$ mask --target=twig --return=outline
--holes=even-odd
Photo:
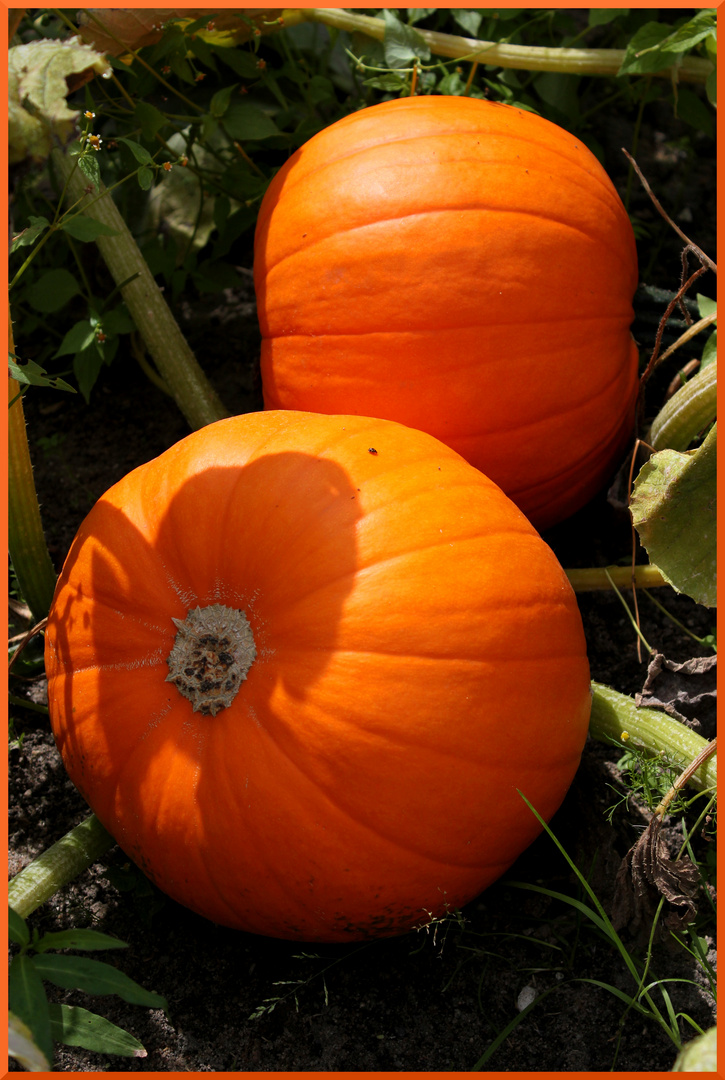
[[[10,673],[16,661],[31,639],[38,633],[45,628],[47,621],[47,617],[42,619],[24,634],[20,643],[10,659],[8,667],[8,673]]]
[[[663,819],[669,805],[679,791],[689,780],[695,771],[711,757],[716,751],[716,737],[704,747],[676,779],[669,790],[654,811],[654,815]]]
[[[660,203],[633,157],[626,149],[622,148],[623,152],[636,172],[644,188],[656,209],[687,245],[695,252],[706,267],[717,273],[717,266],[697,245],[693,243],[669,216]]]

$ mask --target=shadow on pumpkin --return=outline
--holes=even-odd
[[[259,868],[264,867],[265,889],[288,888],[272,881],[279,856],[280,821],[298,819],[300,795],[314,786],[295,763],[295,748],[306,734],[295,727],[295,715],[334,655],[338,622],[356,570],[356,524],[360,516],[357,494],[343,468],[325,459],[291,452],[265,455],[239,467],[210,467],[177,483],[163,456],[129,475],[101,498],[84,522],[66,560],[47,634],[50,708],[55,737],[72,780],[123,849],[168,894],[218,922],[239,926],[240,905],[259,888]],[[171,619],[184,619],[191,608],[219,603],[246,612],[258,653],[233,703],[215,716],[201,716],[165,677],[177,629]]]

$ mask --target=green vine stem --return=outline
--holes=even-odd
[[[421,36],[434,54],[459,60],[463,59],[474,60],[498,67],[532,71],[548,71],[589,76],[616,76],[625,57],[625,50],[603,49],[551,48],[482,41],[416,28],[416,32]],[[291,25],[304,21],[313,21],[353,33],[358,32],[382,41],[385,33],[385,22],[381,19],[336,8],[330,9],[305,8],[285,10],[283,14],[284,25]],[[688,56],[683,58],[679,66],[656,72],[657,76],[704,84],[714,69],[710,60]]]
[[[633,585],[643,588],[650,588],[669,585],[660,572],[653,564],[630,566],[611,566],[604,568],[597,567],[565,570],[565,572],[575,592],[611,589],[613,584],[620,588],[627,588]]]
[[[717,413],[717,362],[713,361],[686,382],[665,404],[653,422],[648,442],[655,450],[672,449],[678,451],[685,451],[694,438],[713,421]]]
[[[166,302],[130,231],[110,194],[100,185],[97,197],[87,198],[80,205],[88,216],[108,226],[117,235],[97,237],[96,242],[162,378],[169,388],[178,406],[192,428],[197,429],[223,418],[228,414],[197,361]],[[59,150],[52,150],[51,158],[66,186],[68,198],[73,202],[84,197],[88,182],[76,167],[74,161]]]
[[[36,858],[9,882],[9,906],[24,918],[90,866],[115,844],[115,840],[105,829],[95,815],[91,815]]]
[[[16,380],[8,378],[8,400],[10,404],[8,416],[8,538],[10,558],[24,598],[36,622],[48,616],[56,584],[56,574],[46,543],[32,470],[20,387]],[[14,355],[12,322],[9,318],[9,354]]]
[[[667,764],[682,770],[702,752],[708,744],[706,740],[680,722],[657,710],[637,707],[633,699],[601,684],[592,681],[593,697],[589,733],[593,739],[627,748],[633,747],[652,757],[659,757]],[[697,768],[687,780],[699,791],[715,791],[717,782],[717,760],[714,754]]]

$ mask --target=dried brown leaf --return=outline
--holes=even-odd
[[[627,928],[636,934],[641,931],[648,932],[660,900],[664,898],[666,902],[664,925],[670,930],[680,930],[695,918],[697,911],[696,898],[700,888],[700,875],[698,869],[687,856],[677,859],[670,857],[662,832],[662,820],[655,816],[643,834],[623,859],[616,879],[612,913],[612,922],[616,930]]]
[[[237,42],[252,36],[253,25],[264,31],[270,28],[265,25],[272,22],[281,15],[283,9],[179,9],[154,9],[150,8],[122,9],[103,8],[99,9],[88,9],[79,15],[79,32],[84,41],[91,43],[99,51],[118,57],[128,50],[136,50],[155,43],[162,38],[164,23],[176,18],[188,23],[207,16],[213,24],[214,32],[232,34]],[[95,15],[103,26],[103,30],[91,17]]]
[[[714,737],[716,724],[716,697],[717,659],[716,655],[693,658],[683,663],[676,663],[656,652],[650,661],[647,677],[641,693],[634,696],[637,706],[662,709],[670,715],[698,731],[707,739]]]

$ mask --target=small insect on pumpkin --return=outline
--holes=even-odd
[[[638,356],[630,331],[638,272],[634,234],[626,210],[606,172],[580,139],[535,114],[509,106],[458,96],[425,96],[389,101],[354,113],[316,134],[290,157],[271,182],[260,207],[255,239],[254,277],[262,336],[262,380],[266,407],[380,416],[429,432],[444,441],[501,486],[539,529],[565,518],[592,497],[617,467],[633,428]]]
[[[510,500],[478,471],[433,437],[389,421],[287,412],[242,415],[202,428],[122,479],[99,500],[79,529],[60,576],[45,635],[51,725],[68,774],[123,850],[170,896],[217,923],[286,939],[341,941],[396,934],[470,900],[502,873],[540,830],[519,791],[548,819],[558,807],[578,765],[590,714],[589,674],[581,621],[572,589],[553,554]],[[386,457],[384,474],[366,453],[373,445]]]

